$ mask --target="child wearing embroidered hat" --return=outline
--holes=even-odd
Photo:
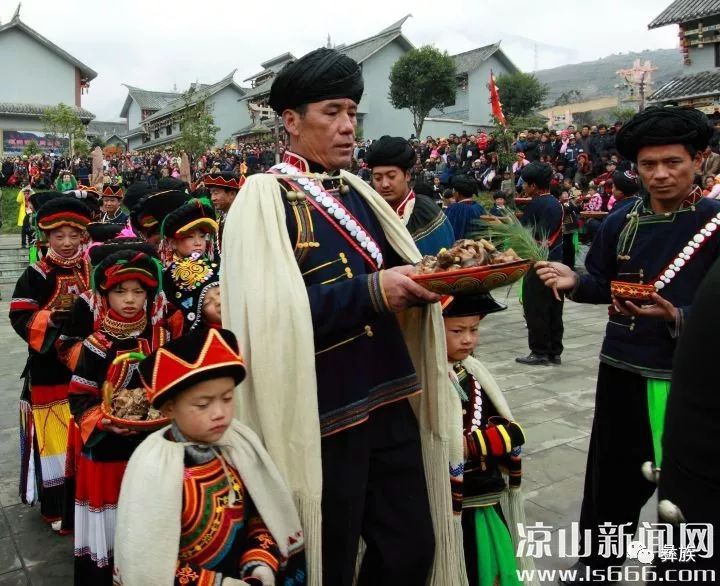
[[[107,418],[107,405],[102,405],[105,392],[112,393],[113,408],[122,401],[126,409],[132,408],[134,414],[123,418],[141,420],[148,416],[147,406],[142,406],[143,392],[137,370],[138,360],[167,342],[168,333],[153,314],[157,309],[154,299],[159,293],[161,266],[152,247],[147,244],[117,251],[115,246],[104,245],[93,251],[97,263],[93,271],[93,289],[104,299],[107,310],[99,326],[81,345],[69,389],[70,409],[79,429],[77,440],[80,450],[76,453],[74,522],[75,584],[112,585],[114,521],[121,481],[128,458],[146,435]]]
[[[169,343],[140,362],[140,374],[151,404],[172,421],[171,425],[149,436],[133,454],[123,481],[117,515],[115,583],[122,586],[142,586],[148,584],[215,584],[227,586],[243,584],[262,586],[305,584],[305,572],[302,531],[293,501],[276,468],[256,434],[233,419],[235,386],[245,378],[245,365],[234,334],[224,329],[199,329]]]
[[[461,516],[467,577],[470,585],[484,586],[520,584],[515,571],[533,568],[529,560],[522,558],[516,561],[513,539],[517,539],[517,523],[525,523],[520,490],[521,470],[520,447],[525,441],[524,433],[513,417],[498,385],[487,369],[472,355],[478,341],[478,328],[484,315],[507,309],[488,294],[452,297],[445,297],[442,301],[450,379],[462,405],[465,453],[456,455],[450,465],[453,506],[455,514]],[[504,475],[508,476],[507,484]]]

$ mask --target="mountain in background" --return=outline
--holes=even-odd
[[[618,91],[614,86],[622,81],[616,72],[621,69],[631,68],[636,59],[640,59],[642,64],[648,59],[657,70],[653,74],[653,86],[646,92],[647,96],[655,89],[659,89],[663,84],[682,74],[683,70],[682,57],[678,48],[671,49],[647,50],[641,52],[633,52],[611,55],[598,60],[563,66],[534,72],[534,74],[542,83],[547,84],[549,90],[546,100],[546,105],[551,106],[559,96],[572,90],[579,90],[582,99],[572,101],[583,101],[604,96],[616,96]]]

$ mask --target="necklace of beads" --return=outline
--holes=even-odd
[[[147,318],[144,312],[138,320],[132,322],[128,322],[112,319],[108,314],[104,317],[101,330],[107,334],[117,339],[126,339],[135,337],[144,331],[147,326]]]
[[[383,258],[380,247],[366,231],[362,225],[341,202],[327,192],[320,181],[305,176],[301,176],[295,180],[309,195],[309,199],[319,211],[334,223],[339,225],[343,228],[340,232],[367,261],[378,269],[382,268]],[[288,175],[300,175],[301,171],[296,167],[287,163],[280,163],[272,168],[279,172]]]
[[[711,236],[716,232],[720,223],[720,211],[692,237],[676,257],[655,279],[653,285],[658,292],[668,285],[672,280],[691,259],[696,252],[709,241]]]

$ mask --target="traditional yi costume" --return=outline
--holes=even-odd
[[[152,312],[155,307],[154,300],[160,286],[160,264],[153,249],[146,245],[143,251],[128,249],[116,252],[113,246],[99,252],[105,254],[93,271],[93,285],[98,294],[105,298],[113,287],[127,280],[137,279],[148,293],[147,307],[131,318],[126,318],[109,307],[98,329],[83,341],[69,388],[70,407],[79,431],[75,465],[74,547],[75,553],[75,584],[112,584],[115,517],[120,485],[129,457],[147,434],[120,435],[106,429],[103,421],[106,417],[101,408],[105,384],[115,391],[141,388],[137,367],[139,359],[165,344],[169,333],[159,324],[153,325]]]
[[[291,586],[304,584],[306,576],[303,549],[303,535],[292,498],[260,440],[248,427],[234,421],[218,443],[208,444],[190,441],[175,424],[153,433],[133,454],[124,478],[118,510],[115,584],[125,586],[143,586],[147,584],[203,585],[208,584],[280,584]],[[197,330],[171,342],[140,363],[140,373],[151,403],[156,408],[195,384],[211,379],[230,376],[238,383],[245,377],[245,366],[234,335],[226,329]],[[260,581],[257,569],[267,577]]]
[[[114,215],[110,216],[107,212],[103,212],[101,219],[101,222],[106,223],[119,224],[123,225],[127,224],[128,219],[128,215],[122,211],[122,207],[118,207],[118,209]],[[103,189],[102,194],[103,198],[110,197],[117,198],[122,204],[125,192],[122,186],[108,184]]]
[[[54,345],[60,331],[60,315],[56,314],[57,323],[51,320],[53,310],[69,310],[75,298],[89,288],[90,279],[89,264],[84,258],[80,249],[72,258],[64,258],[50,248],[45,257],[27,268],[17,282],[10,305],[10,321],[16,332],[28,343],[29,357],[22,374],[24,385],[20,401],[21,459],[20,492],[22,501],[29,504],[41,503],[41,513],[49,521],[59,520],[62,508],[64,471],[70,413],[68,405],[68,386],[72,372],[60,361]],[[91,211],[82,201],[48,192],[47,199],[37,210],[36,221],[40,236],[47,236],[52,230],[67,226],[84,231],[91,218]]]
[[[518,542],[517,524],[525,525],[525,518],[521,491],[521,447],[525,441],[524,431],[513,420],[513,416],[498,384],[482,363],[472,356],[449,366],[449,374],[452,385],[462,404],[462,426],[467,448],[463,466],[451,467],[451,479],[454,512],[462,518],[465,564],[469,585],[484,586],[519,584],[517,570],[533,570],[532,560],[524,558],[516,559],[515,553]],[[488,314],[507,309],[488,294],[443,298],[443,318],[475,316],[483,317]],[[526,581],[527,585],[538,581]]]
[[[344,171],[330,171],[287,150],[281,163],[265,174],[251,175],[227,216],[221,269],[223,324],[235,332],[251,357],[251,376],[243,383],[238,417],[256,427],[296,498],[307,541],[310,584],[352,584],[360,535],[367,545],[360,569],[359,583],[424,583],[435,558],[430,583],[464,584],[459,526],[453,522],[446,467],[452,452],[461,454],[460,435],[449,432],[448,378],[443,368],[445,350],[443,340],[434,334],[442,330],[439,307],[427,306],[393,314],[383,296],[382,271],[391,266],[417,262],[421,257],[404,224],[388,204],[359,178]],[[336,98],[361,99],[363,86],[360,69],[354,61],[332,49],[318,49],[283,69],[272,84],[270,103],[277,113],[309,103]],[[283,362],[284,373],[268,366]]]
[[[209,189],[212,187],[226,190],[226,191],[237,194],[244,183],[245,177],[237,178],[233,173],[225,172],[213,171],[203,176],[202,181],[205,187]],[[218,210],[218,246],[221,251],[222,237],[225,224],[226,212]]]
[[[411,188],[402,202],[397,206],[396,211],[409,231],[419,250],[424,255],[436,255],[441,248],[450,248],[455,241],[453,227],[447,217],[431,197],[417,193]],[[385,135],[373,143],[368,150],[366,158],[367,163],[370,168],[378,166],[396,166],[404,173],[414,166],[416,159],[415,151],[403,137],[392,137]]]
[[[604,222],[587,256],[586,262],[587,274],[580,276],[576,288],[568,295],[574,301],[592,303],[611,303],[610,282],[616,280],[629,292],[636,284],[647,284],[679,310],[676,323],[669,323],[658,319],[621,315],[612,306],[600,355],[595,412],[586,472],[584,495],[580,522],[581,530],[593,530],[596,544],[598,526],[607,521],[614,525],[631,524],[626,533],[635,531],[640,510],[654,492],[656,486],[641,473],[643,462],[652,462],[660,468],[662,460],[662,431],[676,345],[692,306],[695,293],[720,253],[720,202],[703,197],[699,188],[694,185],[677,211],[655,214],[648,197],[609,215]],[[619,132],[616,139],[617,148],[624,157],[635,161],[641,147],[655,145],[682,144],[698,150],[704,149],[713,133],[713,128],[704,114],[697,110],[672,107],[649,108],[629,121]],[[584,561],[594,569],[622,563],[622,557],[603,558],[594,548],[591,556]],[[617,418],[620,413],[623,421],[623,433],[617,432]]]

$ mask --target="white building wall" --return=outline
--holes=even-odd
[[[216,135],[216,145],[220,146],[232,142],[232,133],[250,123],[244,121],[242,109],[247,110],[246,103],[237,101],[242,97],[241,92],[235,87],[231,85],[225,88],[210,98],[207,103],[211,106],[214,123],[219,129]]]
[[[3,60],[3,81],[0,85],[0,102],[12,102],[54,105],[61,103],[71,106],[75,105],[76,87],[76,71],[75,67],[20,30],[13,28],[0,34],[0,56],[13,56]]]
[[[378,139],[383,135],[400,136],[409,138],[413,131],[412,117],[408,109],[396,110],[391,104],[388,97],[390,84],[389,78],[392,67],[399,58],[406,52],[398,41],[394,41],[362,63],[363,76],[365,88],[358,111],[364,112],[362,133],[365,139]]]
[[[468,92],[469,96],[468,105],[468,121],[474,124],[490,125],[491,107],[489,102],[490,98],[488,86],[491,68],[496,78],[500,75],[508,72],[507,68],[493,55],[488,59],[477,69],[469,74],[468,83]]]
[[[127,117],[128,123],[128,129],[132,130],[140,126],[141,120],[141,109],[135,100],[131,98],[131,103],[128,109],[128,113]]]

